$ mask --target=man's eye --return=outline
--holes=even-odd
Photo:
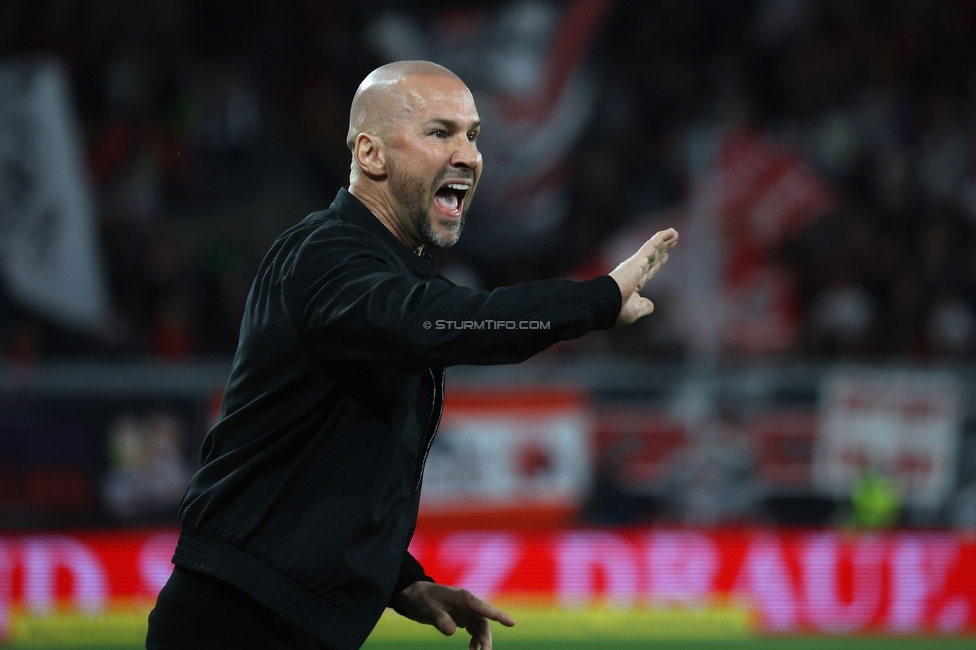
[[[446,137],[446,135],[445,131],[441,130],[435,130],[431,132],[432,133],[430,134],[437,138],[442,138]]]
[[[478,136],[478,132],[469,132],[467,136],[469,141],[471,142],[475,142]]]

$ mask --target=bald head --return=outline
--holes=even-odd
[[[471,91],[456,75],[441,66],[425,61],[402,61],[383,66],[372,72],[360,85],[351,106],[347,143],[352,154],[349,182],[349,192],[362,202],[401,242],[418,251],[425,245],[444,247],[456,243],[482,171],[482,157],[476,146],[481,123]]]
[[[382,137],[389,133],[393,126],[411,112],[423,98],[412,85],[420,78],[427,77],[452,79],[463,85],[459,77],[443,66],[427,61],[418,60],[395,62],[379,67],[367,76],[360,85],[352,101],[346,142],[351,152],[360,133],[369,133]]]

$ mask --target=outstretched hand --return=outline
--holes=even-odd
[[[433,625],[443,634],[447,636],[453,635],[458,627],[463,627],[472,635],[468,650],[491,650],[492,646],[490,619],[509,627],[515,626],[515,621],[506,612],[476,597],[466,590],[424,581],[418,581],[403,590],[399,597],[399,605],[409,618],[418,622]]]
[[[609,274],[617,283],[621,291],[622,305],[616,326],[628,325],[653,312],[654,308],[653,302],[639,293],[647,281],[655,275],[668,258],[668,251],[677,243],[678,233],[672,228],[658,232],[641,247],[638,252],[620,264]]]

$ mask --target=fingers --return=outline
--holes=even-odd
[[[658,232],[646,242],[637,253],[614,269],[609,275],[617,282],[621,292],[623,305],[616,325],[628,325],[654,311],[654,304],[648,299],[639,295],[648,280],[652,278],[668,260],[668,251],[677,243],[678,233],[672,228]]]
[[[433,619],[432,623],[440,632],[446,636],[451,636],[456,632],[457,626],[452,617],[445,610],[435,610],[432,614]]]
[[[637,289],[639,291],[645,281],[655,274],[666,259],[667,253],[675,244],[677,240],[677,233],[673,228],[657,233],[644,244],[641,248],[628,262],[636,264],[639,270],[640,278]]]
[[[654,311],[654,303],[648,299],[635,293],[629,299],[622,309],[617,322],[618,326],[630,324],[641,318],[650,314]]]
[[[472,637],[469,646],[469,650],[491,650],[492,646],[492,641],[490,624],[489,620],[482,617],[475,617],[466,628]]]
[[[511,616],[499,608],[476,597],[465,590],[424,582],[408,587],[401,596],[413,600],[419,611],[411,617],[419,621],[429,623],[446,636],[452,636],[459,626],[468,629],[473,636],[472,647],[478,650],[487,650],[491,648],[490,620],[494,620],[510,627],[516,623]]]
[[[508,627],[515,626],[515,621],[508,613],[493,605],[476,597],[466,591],[467,597],[461,605],[467,608],[473,614],[481,616],[487,619],[496,621]]]
[[[671,248],[676,243],[678,236],[677,232],[672,228],[667,229],[656,233],[646,241],[641,250],[649,253],[653,250],[666,250]]]
[[[668,254],[664,253],[643,273],[635,288],[635,292],[640,292],[647,281],[653,277],[668,260]]]
[[[493,620],[499,622],[508,627],[515,626],[515,621],[508,613],[493,605],[474,596],[468,592],[462,592],[465,596],[452,610],[453,619],[459,622],[464,621],[464,625],[472,637],[468,650],[491,650],[492,644],[490,621]]]
[[[667,261],[669,257],[668,253],[665,252],[659,256],[647,270],[642,278],[638,291],[642,288],[644,283],[655,275]]]
[[[654,303],[649,299],[639,295],[636,306],[636,311],[637,315],[635,320],[653,313],[654,309]]]
[[[610,274],[620,287],[622,296],[625,301],[633,291],[639,291],[647,280],[652,277],[666,260],[667,252],[677,242],[677,232],[673,229],[668,229],[657,233],[651,238],[632,256],[617,266]]]
[[[656,233],[652,237],[650,241],[655,242],[657,248],[661,248],[670,249],[676,242],[678,238],[678,232],[673,228],[670,228]]]

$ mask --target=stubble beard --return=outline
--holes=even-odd
[[[456,222],[448,221],[441,222],[442,226],[448,230],[446,234],[438,235],[433,226],[428,210],[438,186],[448,175],[447,170],[442,170],[427,188],[423,180],[403,173],[392,160],[388,167],[388,178],[391,194],[403,208],[423,243],[436,248],[448,248],[456,244],[462,231],[468,206],[467,201],[460,220]]]

